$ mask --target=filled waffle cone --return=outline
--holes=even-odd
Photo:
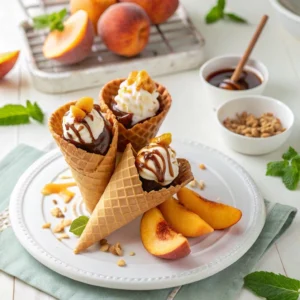
[[[142,148],[148,143],[151,138],[155,137],[171,106],[172,101],[171,97],[166,88],[158,83],[156,83],[157,92],[159,93],[158,99],[160,104],[160,108],[158,114],[146,120],[134,125],[133,127],[128,129],[122,124],[118,122],[119,128],[119,132],[118,151],[123,152],[127,144],[130,142],[135,151],[139,151]],[[112,113],[110,109],[111,105],[110,104],[118,93],[119,88],[121,83],[127,79],[119,79],[113,80],[109,82],[104,86],[100,92],[100,101],[101,111],[105,112],[109,111]]]
[[[152,208],[160,204],[174,195],[180,188],[184,186],[194,178],[188,161],[184,159],[178,159],[179,165],[179,174],[170,187],[155,191],[147,192],[143,190],[138,171],[135,165],[135,155],[131,145],[128,144],[123,155],[102,196],[91,216],[79,240],[74,252],[79,253],[107,236],[111,233],[120,228]]]
[[[57,109],[51,116],[49,120],[49,128],[52,135],[64,156],[65,159],[71,170],[74,179],[78,186],[87,209],[92,212],[102,195],[106,187],[115,168],[117,150],[118,132],[118,128],[116,120],[112,117],[109,118],[113,121],[112,134],[113,136],[109,150],[105,156],[88,152],[79,148],[62,138],[63,133],[62,122],[64,115],[75,102],[71,102]]]

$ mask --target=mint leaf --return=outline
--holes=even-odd
[[[28,99],[26,102],[26,106],[28,113],[30,116],[32,118],[41,123],[43,123],[44,117],[44,115],[42,111],[36,102],[35,102],[32,104]]]
[[[27,110],[24,106],[15,104],[9,104],[0,108],[0,126],[7,125],[29,124],[29,116]]]
[[[282,177],[282,180],[286,187],[290,190],[295,190],[297,187],[299,180],[299,172],[297,167],[291,165],[286,168],[285,167],[284,173]]]
[[[282,275],[269,272],[255,272],[248,275],[244,278],[244,285],[258,296],[266,298],[268,300],[297,300],[299,296],[300,285],[300,281],[286,277]]]
[[[290,160],[298,154],[296,150],[292,147],[290,146],[288,150],[282,155],[282,158],[285,160]]]
[[[217,5],[222,12],[224,11],[226,4],[226,0],[218,0]]]
[[[233,13],[225,13],[224,16],[232,21],[239,23],[244,23],[244,24],[248,23],[247,20]]]
[[[300,170],[300,156],[298,153],[297,155],[293,157],[291,161],[291,165],[297,167],[298,170]]]
[[[78,236],[80,236],[81,235],[85,228],[87,223],[88,223],[89,219],[87,216],[81,216],[77,218],[72,222],[72,223],[69,231]]]
[[[214,6],[208,13],[206,16],[206,23],[209,24],[213,23],[223,18],[223,12],[218,6]]]
[[[275,162],[270,162],[267,164],[267,168],[266,175],[269,176],[282,176],[284,174],[284,170],[288,165],[289,167],[289,162],[287,161],[273,161]]]
[[[51,32],[55,30],[62,31],[64,30],[63,20],[67,14],[67,9],[62,9],[62,10],[58,12],[54,12],[50,14],[41,15],[33,18],[33,27],[37,29],[40,29],[49,28]]]

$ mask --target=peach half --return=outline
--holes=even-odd
[[[196,237],[210,233],[214,231],[214,229],[197,215],[193,212],[189,210],[182,205],[174,198],[170,198],[161,204],[159,208],[168,224],[177,232],[180,233],[186,237]]]
[[[80,10],[74,14],[67,19],[64,24],[64,30],[61,32],[57,30],[50,32],[44,43],[43,48],[43,53],[45,57],[49,59],[53,59],[61,63],[66,64],[70,64],[77,63],[81,61],[87,57],[91,51],[92,43],[93,45],[94,34],[93,27],[91,21],[89,20],[87,12]]]
[[[181,258],[188,255],[191,251],[187,240],[183,235],[179,234],[172,230],[164,218],[162,214],[158,208],[152,208],[144,214],[141,221],[141,225],[140,229],[142,242],[145,248],[149,253],[153,255],[161,258],[173,260]]]
[[[242,216],[242,212],[238,209],[234,207],[224,204],[215,202],[204,198],[195,192],[185,187],[178,191],[177,195],[180,203],[190,210],[195,213],[212,227],[217,230],[218,229],[225,229],[235,224],[240,220]]]
[[[1,53],[0,56],[0,79],[1,79],[8,73],[9,73],[14,66],[17,60],[19,55],[19,51],[14,51],[12,52]]]

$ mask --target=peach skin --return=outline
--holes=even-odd
[[[173,229],[177,232],[180,233],[186,237],[196,237],[210,233],[214,231],[214,229],[196,214],[186,208],[182,205],[174,198],[170,198],[164,202],[158,207],[162,213],[164,218],[171,227]]]
[[[204,198],[195,192],[185,187],[178,191],[177,195],[180,203],[184,205],[188,209],[195,213],[212,227],[216,230],[219,229],[225,229],[235,224],[240,220],[242,216],[242,212],[238,209],[231,206],[220,203],[215,202]]]
[[[119,2],[126,2],[135,3],[139,5],[145,10],[153,24],[160,24],[164,22],[175,13],[179,5],[179,0],[119,0]]]
[[[88,16],[92,23],[94,28],[95,32],[97,32],[97,23],[100,17],[105,10],[111,5],[117,3],[117,0],[70,0],[70,4],[71,14],[73,14],[79,10],[83,10],[87,12]]]
[[[145,11],[138,5],[131,3],[119,3],[111,6],[103,13],[98,22],[98,34],[108,49],[117,54],[128,57],[134,56],[140,53],[146,46],[148,42],[150,30],[150,21]]]
[[[151,254],[158,257],[166,259],[173,260],[181,258],[186,256],[190,253],[190,249],[189,244],[186,238],[172,230],[164,218],[162,214],[158,208],[152,208],[143,215],[141,222],[140,230],[142,242],[146,250]]]
[[[14,66],[17,60],[19,55],[19,51],[14,51],[12,52],[1,53],[0,56],[0,79],[1,79],[8,73],[9,73]]]
[[[61,63],[66,64],[70,64],[77,63],[81,61],[87,57],[91,51],[92,46],[94,37],[93,27],[91,21],[89,20],[87,12],[80,10],[74,14],[65,21],[64,25],[64,29],[62,32],[55,30],[49,33],[43,46],[43,53],[46,58],[56,60]]]

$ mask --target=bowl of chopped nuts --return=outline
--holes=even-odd
[[[221,134],[226,144],[234,150],[238,152],[250,155],[262,155],[273,151],[280,147],[287,140],[291,133],[294,122],[294,117],[293,113],[289,107],[283,103],[270,97],[256,95],[254,96],[247,96],[230,100],[219,107],[217,111],[217,118]]]

